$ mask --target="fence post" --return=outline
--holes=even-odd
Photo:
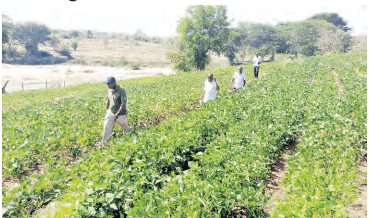
[[[22,89],[24,92],[24,86],[22,81]]]
[[[45,81],[46,83],[46,89],[47,87],[47,81]]]
[[[65,86],[65,79],[64,81],[64,88]]]

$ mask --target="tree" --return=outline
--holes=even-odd
[[[71,43],[71,47],[72,47],[75,52],[78,46],[78,44],[77,40],[73,40]]]
[[[275,28],[270,25],[258,24],[254,24],[250,25],[247,31],[249,44],[260,52],[266,54],[272,54],[271,60],[273,61],[276,48],[276,33]]]
[[[12,38],[13,40],[17,40],[24,44],[28,53],[33,54],[37,53],[38,51],[38,45],[39,43],[43,43],[50,40],[49,36],[51,33],[48,27],[42,24],[38,24],[30,22],[28,22],[28,23],[16,25],[12,34]]]
[[[180,36],[180,44],[182,45],[179,51],[169,52],[167,55],[173,64],[174,62],[174,67],[181,70],[196,69],[203,70],[210,61],[210,57],[208,53],[210,50],[215,52],[219,55],[223,52],[225,52],[225,45],[228,38],[229,31],[227,30],[229,25],[227,21],[226,8],[225,6],[206,6],[198,5],[188,7],[186,17],[180,20],[177,30]]]
[[[338,28],[346,32],[350,31],[352,29],[348,27],[347,23],[339,14],[335,13],[320,13],[315,15],[308,19],[315,20],[324,20],[328,22],[333,24],[334,25]]]
[[[244,47],[247,36],[241,29],[235,28],[230,28],[229,31],[228,40],[226,44],[226,48],[225,55],[227,56],[230,63],[231,65],[236,57],[236,55],[240,50],[244,51]]]
[[[7,54],[11,54],[11,32],[13,28],[13,23],[9,16],[3,14],[2,17],[2,61],[4,61],[6,53]],[[8,43],[8,52],[7,50],[4,44],[4,43]]]
[[[53,48],[54,51],[56,51],[56,47],[59,45],[60,41],[56,35],[54,33],[53,36],[51,38],[50,43]]]
[[[93,34],[91,30],[88,30],[87,33],[87,38],[92,39],[93,38]]]
[[[277,35],[277,42],[278,46],[282,45],[286,48],[288,53],[295,54],[295,58],[300,53],[309,56],[314,55],[318,48],[317,43],[318,32],[318,28],[325,28],[328,26],[333,26],[325,21],[319,20],[305,20],[305,21],[289,23],[284,25],[279,25],[276,27]]]
[[[318,48],[321,53],[342,53],[347,52],[351,44],[351,39],[348,33],[345,32],[337,28],[331,27],[327,27],[329,28],[319,28],[318,31],[318,36],[317,40]]]
[[[8,43],[10,38],[11,31],[13,27],[13,23],[9,16],[3,14],[2,17],[2,43]]]
[[[70,33],[69,37],[70,36],[72,38],[77,38],[79,35],[78,31],[74,30]]]
[[[138,29],[134,35],[135,40],[148,42],[149,41],[148,37],[142,30]]]

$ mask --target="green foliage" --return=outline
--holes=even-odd
[[[4,14],[2,16],[2,43],[8,43],[10,38],[11,32],[13,27],[13,23],[9,16],[8,16]]]
[[[53,33],[52,39],[51,37],[50,43],[54,50],[56,50],[56,48],[59,44],[61,40],[54,34]]]
[[[72,47],[75,52],[78,46],[78,44],[77,40],[73,40],[71,43],[71,47]]]
[[[229,24],[227,20],[226,10],[225,6],[205,6],[199,5],[197,6],[190,6],[188,9],[188,16],[180,20],[177,31],[180,35],[180,43],[182,46],[179,51],[169,52],[167,56],[178,70],[187,71],[190,69],[196,69],[203,70],[210,61],[208,51],[211,50],[219,54],[225,51],[224,45],[228,38],[228,33],[227,29]]]
[[[324,20],[332,24],[338,28],[346,32],[350,31],[352,29],[348,27],[347,23],[339,14],[335,13],[320,13],[315,15],[308,19],[313,20]]]
[[[302,126],[304,133],[298,147],[298,152],[289,158],[287,166],[288,173],[283,183],[284,188],[288,190],[286,198],[280,200],[276,209],[272,213],[273,217],[353,217],[344,210],[352,201],[358,197],[356,182],[358,174],[357,167],[359,161],[357,154],[367,149],[367,128],[366,124],[367,116],[367,105],[362,103],[367,101],[367,80],[355,75],[354,67],[366,60],[366,53],[356,54],[322,56],[311,58],[311,62],[316,63],[314,68],[315,76],[314,81],[311,85],[313,91],[306,101],[307,108]],[[339,81],[344,89],[341,95],[332,72],[332,66],[339,76]]]
[[[134,35],[134,39],[140,41],[148,42],[149,41],[149,37],[141,30],[140,29],[136,31]]]
[[[288,52],[294,54],[296,58],[298,53],[308,56],[316,55],[315,54],[318,48],[317,42],[318,34],[319,29],[323,29],[326,28],[334,26],[324,21],[312,20],[308,20],[300,22],[289,23],[285,25],[281,25],[277,27],[277,33],[279,40],[279,44],[283,40],[286,44]]]
[[[68,58],[71,57],[70,52],[70,48],[67,46],[66,45],[62,46],[62,48],[57,52],[60,54],[64,56],[67,56]]]
[[[272,54],[272,60],[274,60],[274,55],[276,48],[275,49],[276,41],[276,31],[274,27],[270,25],[258,24],[252,24],[247,28],[248,41],[252,47],[256,48],[258,52],[264,54],[263,57],[267,54]]]
[[[90,29],[89,31],[88,29],[86,37],[90,39],[94,38],[93,37],[93,33]]]
[[[79,35],[78,31],[74,30],[68,35],[72,38],[76,38],[80,36]]]
[[[225,46],[226,46],[225,54],[228,58],[229,62],[232,64],[235,58],[237,53],[241,50],[243,45],[246,40],[247,36],[243,30],[235,28],[230,28],[229,31],[229,37],[227,42]]]
[[[51,33],[48,27],[42,24],[32,23],[33,22],[28,22],[24,24],[19,24],[15,25],[14,30],[12,34],[12,38],[13,40],[17,40],[22,43],[25,44],[26,50],[31,54],[37,53],[38,51],[38,45],[39,43],[43,43],[50,40],[49,36]]]
[[[85,84],[64,89],[27,91],[3,96],[3,105],[16,107],[3,111],[3,178],[10,175],[18,176],[40,164],[49,166],[43,173],[31,172],[29,177],[23,177],[21,184],[11,191],[7,189],[3,192],[4,217],[29,217],[30,208],[39,208],[51,200],[59,205],[54,212],[60,217],[106,217],[110,216],[149,217],[233,217],[242,215],[234,211],[235,205],[243,207],[247,217],[267,216],[261,211],[270,198],[263,194],[271,167],[278,161],[278,157],[284,147],[294,141],[296,134],[302,137],[302,141],[289,159],[287,176],[283,183],[286,190],[291,190],[271,215],[290,217],[332,217],[345,216],[344,207],[357,196],[354,183],[357,173],[357,153],[366,149],[367,90],[365,77],[352,77],[357,66],[362,66],[367,57],[365,53],[350,53],[343,55],[318,56],[286,62],[262,64],[262,70],[270,73],[266,76],[248,83],[239,93],[219,92],[219,98],[195,109],[198,97],[203,89],[203,82],[209,72],[214,73],[221,86],[226,88],[232,75],[238,67],[230,67],[159,77],[118,81],[126,90],[129,97],[129,122],[136,130],[124,136],[113,135],[109,146],[99,150],[94,148],[95,139],[101,135],[106,95],[106,84]],[[331,68],[335,67],[345,92],[340,96]],[[55,97],[76,93],[80,95],[55,101]],[[248,77],[252,77],[252,65],[243,66]],[[69,155],[76,154],[77,161],[69,163]],[[307,82],[315,75],[315,83]],[[117,126],[113,132],[122,131]],[[161,120],[164,115],[169,115],[165,120]]]

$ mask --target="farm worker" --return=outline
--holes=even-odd
[[[104,124],[102,144],[103,146],[107,146],[107,142],[111,136],[111,132],[114,124],[116,122],[120,125],[123,130],[123,133],[126,133],[130,131],[130,127],[127,123],[127,112],[126,108],[127,98],[125,90],[121,86],[117,85],[114,77],[108,77],[105,82],[108,86],[108,90],[106,110],[106,114]]]
[[[233,87],[235,92],[239,91],[246,83],[246,75],[243,71],[242,73],[243,68],[241,67],[239,67],[238,71],[236,71],[233,75],[232,79],[230,83],[229,90],[231,90],[232,84],[234,81],[234,85]]]
[[[255,78],[258,78],[258,75],[260,64],[262,61],[259,55],[258,54],[257,52],[254,58],[253,57],[254,69],[254,74]]]
[[[204,105],[208,100],[212,100],[217,98],[216,91],[219,91],[220,87],[213,74],[214,73],[209,73],[208,76],[209,77],[205,80],[204,89],[201,96],[199,98],[200,101],[204,96],[205,95],[204,101]]]

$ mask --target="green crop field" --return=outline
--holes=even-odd
[[[263,63],[259,71],[268,73],[260,79],[249,81],[239,93],[232,93],[227,91],[231,77],[238,67],[215,68],[211,70],[190,72],[158,77],[118,81],[126,90],[128,99],[128,122],[135,130],[123,136],[116,124],[108,147],[100,148],[104,117],[107,88],[105,84],[87,84],[59,89],[28,91],[3,95],[2,132],[3,217],[25,217],[38,216],[44,207],[53,203],[54,207],[48,211],[50,217],[234,217],[243,216],[249,217],[351,217],[346,207],[359,196],[357,184],[359,158],[367,149],[367,53],[349,53],[345,54],[312,57],[283,62]],[[266,211],[265,206],[271,198],[265,192],[270,171],[276,163],[285,146],[295,142],[298,135],[301,139],[296,152],[290,154],[286,169],[287,177],[280,183],[286,194],[271,211]],[[206,76],[210,72],[214,73],[221,86],[218,99],[200,107],[197,100],[201,93]],[[244,70],[249,80],[253,76],[252,65],[245,65]],[[4,186],[4,182],[19,180],[19,184],[13,187]]]

